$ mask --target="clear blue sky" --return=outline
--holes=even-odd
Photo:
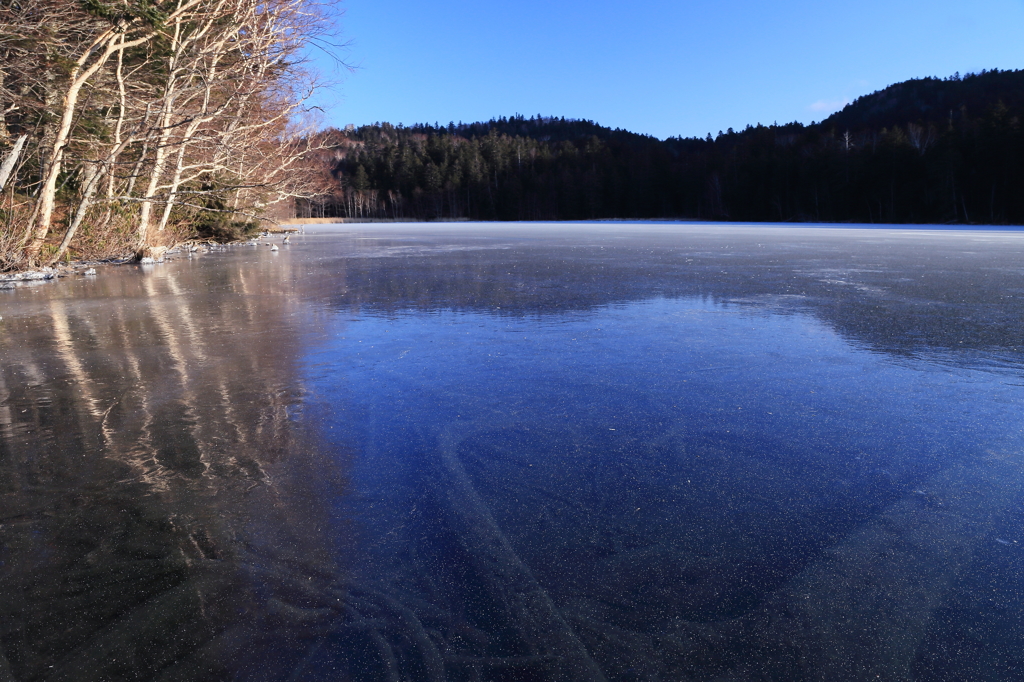
[[[774,2],[747,0],[637,0],[627,3],[604,0],[537,0],[497,1],[347,0],[337,21],[343,37],[351,42],[343,55],[357,69],[352,73],[340,72],[324,60],[322,72],[341,83],[320,100],[328,124],[468,122],[521,113],[582,118],[659,137],[703,135],[747,124],[820,120],[858,96],[913,77],[949,75],[993,68],[1024,69],[1024,0],[863,0],[855,4],[806,0]]]

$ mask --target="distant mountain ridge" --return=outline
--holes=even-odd
[[[616,138],[625,140],[644,141],[659,141],[656,137],[601,125],[591,120],[549,116],[535,115],[528,118],[518,113],[508,117],[497,117],[487,121],[470,123],[428,124],[416,124],[409,126],[396,126],[386,123],[381,123],[354,128],[346,133],[352,139],[361,139],[374,130],[403,132],[414,135],[451,135],[466,139],[483,137],[493,132],[513,137],[523,137],[546,142],[556,142],[571,141],[593,137],[603,140]]]
[[[325,160],[338,185],[334,196],[296,206],[299,217],[370,217],[402,219],[565,220],[612,218],[685,218],[777,222],[942,223],[1024,224],[1024,71],[991,70],[962,77],[913,79],[867,94],[819,123],[758,124],[703,137],[674,137],[663,140],[582,120],[518,114],[485,122],[404,126],[381,123],[349,130],[324,132],[335,148]]]
[[[965,114],[972,116],[986,115],[1000,105],[1008,110],[1024,110],[1024,70],[1007,70],[991,69],[962,76],[958,73],[946,78],[928,77],[906,80],[860,97],[820,122],[808,125],[796,123],[768,126],[776,128],[809,128],[861,131],[868,128],[878,129],[911,123],[946,123]],[[492,131],[514,137],[518,136],[553,142],[570,141],[593,137],[603,140],[613,139],[653,141],[659,138],[618,128],[612,129],[590,120],[552,116],[534,115],[529,118],[517,113],[509,117],[497,117],[484,122],[439,124],[417,124],[405,127],[407,131],[426,135],[453,134],[466,139],[485,136]],[[677,136],[668,139],[704,139],[700,138],[682,138]]]

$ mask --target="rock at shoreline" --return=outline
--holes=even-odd
[[[58,277],[58,272],[52,268],[43,268],[38,270],[6,274],[0,274],[0,282],[10,283],[24,281],[49,280],[54,279]]]
[[[162,262],[164,254],[168,248],[167,246],[150,246],[141,250],[137,255],[141,263],[149,263]]]

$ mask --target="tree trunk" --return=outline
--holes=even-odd
[[[68,142],[80,92],[86,81],[102,67],[113,52],[115,43],[111,39],[102,55],[88,68],[82,71],[82,67],[92,53],[92,49],[81,57],[72,72],[68,86],[63,98],[61,119],[47,160],[46,169],[38,198],[36,222],[32,229],[32,240],[26,249],[26,253],[30,266],[35,265],[40,251],[49,232],[55,203],[56,185],[60,172],[63,153]],[[114,38],[118,35],[108,31],[107,39]],[[101,44],[100,39],[96,43]]]
[[[23,134],[18,139],[0,167],[0,191],[3,190],[11,176],[28,136]]]
[[[50,264],[56,263],[67,251],[73,238],[93,203],[92,201],[102,177],[104,168],[97,164],[90,164],[86,168],[83,186],[83,195],[77,210],[57,251],[51,260]]]
[[[63,154],[68,143],[80,93],[87,81],[103,67],[114,53],[147,42],[156,33],[151,33],[131,41],[125,41],[120,30],[108,29],[93,41],[92,45],[77,61],[71,72],[69,82],[63,98],[61,120],[51,149],[37,205],[36,224],[30,227],[33,239],[25,250],[30,266],[35,265],[40,251],[50,229],[55,202],[56,184],[60,173]],[[89,67],[84,67],[101,46],[103,51]]]

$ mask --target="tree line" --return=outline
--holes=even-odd
[[[1024,223],[1024,140],[1020,124],[1024,101],[1024,71],[993,71],[959,77],[914,79],[863,97],[820,123],[759,124],[703,137],[658,139],[583,121],[520,115],[472,124],[397,126],[383,123],[324,133],[334,153],[326,158],[336,182],[332,195],[298,203],[299,214],[320,217],[505,220],[562,220],[615,218],[691,218],[712,220],[886,223]]]
[[[316,193],[323,174],[320,163],[311,163],[316,141],[303,122],[304,103],[318,84],[303,66],[303,49],[324,32],[322,0],[0,0],[0,269],[52,264],[63,258],[133,254],[157,259],[170,244],[194,234],[225,238],[253,229],[256,219],[277,203]]]

